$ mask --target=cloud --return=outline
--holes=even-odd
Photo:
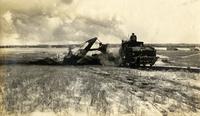
[[[146,42],[173,43],[196,43],[196,42],[200,43],[199,39],[200,35],[200,27],[199,23],[200,17],[199,12],[200,8],[200,4],[199,0],[170,0],[166,1],[160,0],[152,0],[148,1],[142,0],[108,0],[57,0],[34,0],[30,1],[26,0],[0,0],[0,20],[1,24],[0,29],[0,44],[5,43],[11,43],[12,40],[21,44],[31,43],[61,43],[61,44],[69,42],[83,41],[94,36],[98,37],[106,42],[119,42],[121,38],[125,39],[124,35],[129,35],[133,32],[138,35],[139,40]]]
[[[64,40],[64,39],[68,38],[68,40],[74,40],[83,41],[86,39],[94,37],[94,36],[107,35],[107,36],[112,35],[118,38],[120,38],[124,37],[124,35],[120,29],[119,30],[118,24],[119,26],[119,21],[118,21],[114,18],[110,20],[108,19],[99,19],[83,16],[78,16],[80,17],[76,17],[72,22],[63,24],[62,26],[57,27],[53,34],[54,36]],[[100,38],[103,39],[105,38]]]
[[[73,4],[74,0],[50,0],[45,3],[45,0],[37,1],[38,0],[28,2],[25,0],[20,0],[17,2],[10,0],[2,0],[0,6],[4,7],[0,15],[0,20],[2,24],[1,28],[1,39],[0,44],[46,44],[50,43],[59,44],[68,43],[73,41],[78,42],[84,41],[95,36],[102,36],[106,38],[102,39],[109,39],[107,37],[111,37],[111,35],[116,38],[120,38],[124,36],[120,28],[120,21],[116,17],[108,18],[103,16],[100,18],[84,15],[82,15],[76,12],[76,5]],[[12,41],[16,41],[19,43],[12,43]]]

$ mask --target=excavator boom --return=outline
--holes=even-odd
[[[94,37],[94,38],[88,40],[84,42],[84,43],[80,48],[75,54],[71,54],[64,57],[63,63],[66,64],[71,64],[75,65],[79,64],[83,64],[83,62],[87,62],[85,58],[87,53],[90,51],[101,51],[102,53],[106,53],[107,49],[107,44],[103,44],[96,38],[98,37]],[[97,48],[92,48],[92,47],[97,40],[100,42],[99,45],[99,47]],[[91,58],[94,60],[92,57]]]

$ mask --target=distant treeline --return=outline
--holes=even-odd
[[[71,48],[75,47],[79,47],[82,45],[80,44],[72,44],[68,45],[0,45],[0,48],[67,48],[71,47]],[[200,44],[144,44],[146,45],[156,47],[169,47],[184,48],[191,48],[200,47]],[[109,44],[110,47],[118,47],[121,45],[119,44]]]

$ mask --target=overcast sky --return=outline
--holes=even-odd
[[[147,43],[200,43],[200,0],[34,0],[30,1],[26,0],[0,0],[0,23],[1,21],[0,30],[0,44],[57,44],[78,43],[93,37],[99,37],[100,40],[107,43],[120,43],[122,39],[127,39],[133,31],[138,37],[138,39]]]

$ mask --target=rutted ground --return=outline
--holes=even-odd
[[[84,115],[90,116],[99,115],[119,116],[124,115],[146,116],[153,115],[151,116],[174,115],[200,115],[200,73],[179,72],[149,71],[144,71],[132,69],[112,67],[92,66],[82,66],[78,67],[70,66],[52,66],[20,65],[6,65],[1,67],[6,70],[1,75],[1,79],[4,79],[1,88],[2,103],[4,104],[3,112],[0,112],[4,115],[38,115],[38,114],[71,116]]]

